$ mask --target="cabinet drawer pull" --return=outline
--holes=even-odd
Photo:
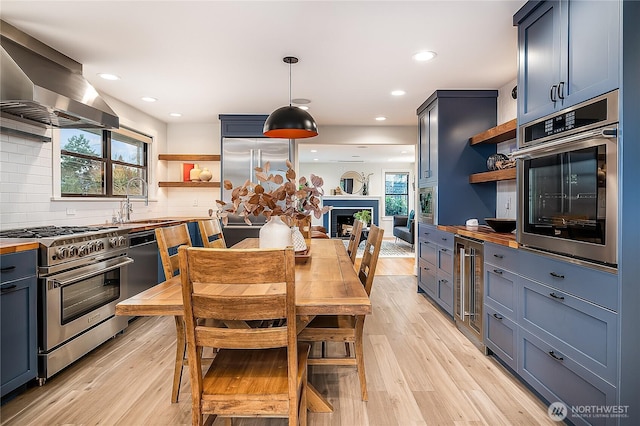
[[[501,320],[503,319],[503,316],[499,314],[495,313],[493,315],[496,319]]]
[[[442,253],[443,252],[447,252],[449,250],[445,248],[441,248]]]
[[[493,256],[499,259],[503,259],[504,256],[499,254],[494,254]]]
[[[565,359],[561,356],[556,355],[556,353],[553,350],[548,352],[548,354],[553,358],[559,361],[563,361]]]
[[[441,238],[443,241],[447,241],[448,239],[443,237]]]
[[[503,273],[503,271],[498,269],[494,269],[493,272],[497,274],[502,275]]]
[[[557,85],[552,85],[550,89],[550,100],[555,103],[557,100],[556,96],[557,94]]]
[[[558,300],[563,300],[565,299],[564,296],[560,296],[554,293],[550,293],[550,296],[555,299]]]
[[[438,280],[442,283],[443,283],[443,284],[448,282],[448,280],[444,279],[440,279],[442,280]]]
[[[557,95],[558,99],[563,100],[564,100],[564,85],[565,83],[561,81],[558,85],[557,88]]]
[[[0,290],[0,292],[4,293],[16,288],[18,286],[14,284],[9,286],[3,287]]]
[[[423,269],[427,271],[431,269],[427,267],[423,267]]]
[[[554,272],[550,272],[550,275],[555,278],[562,279],[566,278],[565,277],[564,275],[558,274]]]
[[[8,272],[13,270],[17,268],[14,266],[7,266],[9,267],[4,267],[0,268],[0,272]]]

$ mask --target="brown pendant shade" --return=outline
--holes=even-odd
[[[289,106],[278,108],[269,115],[263,127],[263,134],[268,137],[275,138],[295,139],[310,138],[318,135],[317,124],[311,115],[307,112],[291,105],[291,65],[298,62],[297,58],[288,56],[282,59],[285,63],[289,64],[290,71],[289,82],[289,97],[290,101]]]

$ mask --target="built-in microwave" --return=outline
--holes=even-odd
[[[521,245],[613,266],[617,266],[617,200],[618,182],[617,163],[618,101],[617,92],[612,92],[519,128],[522,145],[527,146],[511,155],[518,159],[518,219],[517,240]]]
[[[436,199],[435,195],[436,187],[433,186],[429,187],[419,188],[418,217],[419,221],[424,223],[435,224],[435,207]]]

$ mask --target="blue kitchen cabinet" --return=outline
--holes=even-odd
[[[257,115],[253,114],[249,115],[241,114],[220,114],[219,118],[221,122],[221,137],[255,137],[265,137],[263,133],[263,127],[268,115]]]
[[[590,2],[571,0],[529,2],[514,15],[513,23],[518,26],[519,67],[518,72],[518,124],[523,124],[619,88],[620,32],[620,5],[618,1],[606,1]]]
[[[197,222],[188,222],[187,225],[191,241],[193,247],[203,247],[203,240],[202,240]],[[158,283],[162,282],[166,280],[162,260],[158,252]]]
[[[519,250],[485,242],[484,247],[484,328],[483,342],[487,348],[507,365],[515,371],[517,367],[517,348],[518,326],[517,308],[520,291],[520,278],[518,274]]]
[[[419,173],[418,188],[432,188],[433,198],[434,223],[442,225],[456,225],[464,222],[471,217],[495,217],[496,187],[495,182],[479,185],[469,185],[469,174],[486,171],[486,161],[489,155],[496,153],[495,144],[480,144],[472,146],[468,143],[470,137],[496,125],[497,90],[437,90],[417,110],[418,120],[419,142],[418,147]]]
[[[418,291],[423,291],[445,311],[452,316],[453,312],[453,246],[454,234],[439,230],[434,226],[423,223],[418,224],[419,257],[418,268]]]
[[[37,263],[36,250],[1,255],[0,260],[0,354],[0,379],[1,397],[36,378],[37,370],[37,327],[36,323],[37,313],[37,282],[36,273]]]

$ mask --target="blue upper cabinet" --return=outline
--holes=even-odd
[[[615,89],[619,87],[620,29],[620,4],[616,1],[589,2],[570,0],[529,2],[514,16],[514,25],[518,26],[519,63],[518,80],[520,102],[518,104],[518,123],[523,124]]]
[[[221,137],[247,137],[260,138],[265,137],[263,133],[263,127],[268,115],[241,114],[220,114],[219,118],[221,122]]]

